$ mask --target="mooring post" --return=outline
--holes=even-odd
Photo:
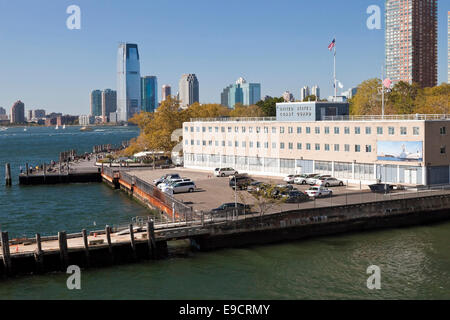
[[[147,237],[148,241],[149,253],[150,258],[155,258],[156,254],[155,249],[156,251],[156,245],[154,229],[154,221],[152,220],[148,221],[147,222]]]
[[[5,269],[7,275],[11,273],[11,259],[10,254],[9,241],[8,232],[1,232],[1,243],[2,249],[3,261]]]
[[[6,186],[11,186],[12,184],[11,171],[10,164],[8,163],[6,163],[5,168],[5,180]]]
[[[131,224],[130,223],[129,228],[130,238],[132,250],[133,252],[133,256],[135,260],[137,258],[135,242],[134,235],[133,225]]]
[[[68,261],[67,242],[67,237],[66,232],[62,231],[63,232],[58,232],[58,238],[60,254],[60,258],[62,270],[65,271],[68,265]]]
[[[89,252],[89,247],[87,233],[86,229],[83,229],[82,232],[84,246],[86,261],[86,265],[88,268],[90,263]]]
[[[26,164],[26,174],[27,178],[29,174],[29,166],[27,162]]]
[[[115,262],[114,261],[114,258],[112,245],[111,238],[111,227],[107,225],[105,229],[106,236],[108,247],[109,252],[111,259],[111,263]]]
[[[43,254],[41,241],[41,237],[39,233],[37,233],[36,236],[36,250],[34,254],[36,264],[38,273],[39,272],[42,272],[44,268],[43,265]]]

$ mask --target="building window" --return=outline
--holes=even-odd
[[[320,150],[320,144],[315,144],[315,150],[318,151]]]
[[[311,128],[310,127],[306,127],[306,133],[309,134],[311,133]]]
[[[225,127],[221,127],[221,132],[224,133],[225,131]]]
[[[272,144],[272,149],[276,149],[276,144],[274,141]]]
[[[293,143],[288,143],[288,147],[291,151],[293,148]]]
[[[235,147],[239,147],[239,142],[237,141],[235,141]]]
[[[264,133],[268,133],[268,127],[264,127]]]
[[[365,133],[368,135],[372,134],[371,133],[371,127],[366,127],[365,129]]]
[[[188,140],[186,140],[185,143],[185,145],[188,145]]]
[[[256,133],[260,133],[260,127],[256,127]]]
[[[246,148],[246,143],[244,140],[242,143],[242,148]]]
[[[225,147],[225,141],[222,141],[222,147]]]
[[[307,142],[306,147],[307,150],[311,150],[311,145],[312,144],[308,143]]]
[[[231,133],[232,131],[232,127],[228,127],[228,133]]]
[[[197,140],[197,144],[199,147],[200,144],[200,140]]]
[[[389,135],[394,135],[395,133],[395,128],[393,127],[389,127],[388,129]]]
[[[420,131],[419,127],[413,127],[413,135],[417,135],[415,136],[419,135]]]
[[[349,144],[345,144],[344,147],[345,152],[349,152],[350,150],[350,145]]]
[[[335,144],[334,146],[334,150],[335,152],[339,152],[339,149],[340,145],[339,144]]]
[[[446,154],[446,146],[441,146],[440,149],[440,153],[442,154]]]
[[[440,133],[441,135],[445,135],[446,133],[446,127],[441,127],[440,129]]]
[[[189,128],[187,127],[185,127],[185,132],[188,132],[189,130]]]
[[[280,143],[280,149],[284,149],[285,145],[284,143]]]
[[[377,134],[379,135],[383,135],[383,127],[377,127]]]
[[[249,133],[253,133],[253,127],[249,127]]]
[[[242,129],[242,133],[245,133],[246,131],[246,127],[243,126]]]
[[[217,141],[215,141],[215,146],[218,147],[219,146],[219,142]]]
[[[264,142],[264,148],[267,149],[269,148],[269,143],[268,142]]]
[[[209,140],[208,142],[208,146],[212,146],[212,140]]]
[[[235,132],[238,133],[239,132],[239,128],[237,125],[235,128]]]
[[[297,127],[297,134],[301,134],[302,132],[302,128],[301,127]]]
[[[405,127],[401,127],[400,130],[401,135],[407,135],[407,128]]]
[[[284,127],[280,127],[280,132],[281,134],[285,132],[285,128]]]
[[[293,133],[293,127],[288,127],[288,133],[291,134]]]
[[[325,144],[325,151],[330,151],[330,145],[329,144]]]
[[[360,127],[356,127],[354,128],[355,134],[360,134]]]
[[[338,127],[334,127],[334,134],[339,134],[340,132],[340,128]]]
[[[208,127],[208,130],[211,134],[212,132],[212,127]]]
[[[300,150],[302,149],[302,143],[297,143],[297,149]]]
[[[200,127],[196,127],[196,132],[200,132]]]
[[[325,130],[325,134],[329,134],[330,132],[329,127],[325,127],[324,130]]]
[[[261,146],[260,142],[258,140],[257,144],[257,148],[260,148]]]
[[[231,147],[233,146],[232,141],[228,141],[228,146]]]
[[[206,131],[206,127],[202,127],[202,132],[205,133]]]
[[[276,127],[272,127],[272,133],[275,134],[276,132]]]
[[[191,145],[194,145],[194,140],[191,140]]]
[[[320,127],[315,127],[315,134],[320,134]]]
[[[349,127],[345,127],[344,130],[344,134],[350,134],[350,128]]]
[[[192,132],[194,132],[194,127],[191,127],[190,130]]]
[[[219,132],[219,128],[217,127],[215,127],[215,133],[218,133]]]
[[[361,149],[360,145],[355,145],[355,152],[360,152],[361,150]]]
[[[249,147],[252,148],[253,148],[253,142],[249,142]]]
[[[368,153],[372,152],[372,150],[371,145],[366,145],[366,152]]]

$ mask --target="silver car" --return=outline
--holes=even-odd
[[[314,174],[302,174],[300,175],[294,179],[294,183],[299,185],[303,185],[307,184],[307,179],[317,176]]]
[[[179,193],[194,192],[196,188],[196,186],[194,182],[193,181],[190,181],[186,182],[178,182],[172,185],[168,186],[165,190],[170,189],[170,192],[168,193],[176,194],[174,193]]]
[[[312,177],[311,177],[306,180],[307,184],[311,185],[315,185],[316,184],[318,180],[331,177],[330,175],[316,175]]]
[[[223,177],[237,175],[238,173],[235,169],[231,168],[216,168],[214,172],[214,175],[217,177]]]
[[[316,185],[321,186],[327,187],[340,186],[344,186],[344,183],[341,181],[335,178],[329,177],[325,177],[327,178],[319,179],[316,181]]]

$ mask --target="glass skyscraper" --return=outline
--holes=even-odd
[[[102,114],[102,91],[98,90],[93,90],[90,95],[90,102],[91,116],[101,116]]]
[[[199,102],[199,82],[195,74],[183,74],[179,82],[179,96],[180,104],[181,108],[186,108],[196,102]]]
[[[141,80],[140,75],[140,65],[138,48],[137,44],[121,43],[118,48],[117,85],[117,115],[118,121],[128,121],[134,114],[139,112],[141,108],[140,83]]]
[[[221,103],[226,106],[230,108],[234,109],[236,104],[240,103],[247,106],[255,104],[261,100],[261,85],[258,83],[247,83],[242,77],[237,80],[235,84],[229,86],[224,89],[221,95]]]
[[[158,105],[158,101],[157,78],[156,76],[146,76],[141,78],[141,110],[145,112],[153,112],[157,109]]]

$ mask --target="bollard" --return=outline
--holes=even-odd
[[[6,163],[5,168],[5,182],[6,186],[11,186],[12,184],[11,171],[10,164],[8,163]]]
[[[5,269],[7,275],[11,273],[11,261],[9,243],[8,232],[1,232],[1,241],[2,249],[3,261]]]
[[[60,253],[60,257],[61,267],[63,271],[65,271],[68,265],[68,261],[67,242],[67,237],[66,232],[58,232],[58,240]]]
[[[86,229],[83,229],[82,232],[84,246],[86,261],[86,265],[88,268],[90,264],[89,251],[89,247],[87,233]]]
[[[39,273],[43,272],[44,268],[44,263],[43,259],[44,257],[42,249],[41,238],[40,234],[38,232],[36,235],[36,250],[34,254],[36,265],[37,272]]]
[[[155,249],[156,251],[156,244],[154,230],[154,221],[152,220],[148,221],[147,222],[147,235],[149,251],[149,257],[151,258],[155,258],[156,254]]]
[[[107,225],[105,229],[107,242],[108,246],[109,254],[110,254],[111,264],[115,263],[114,262],[114,260],[113,249],[111,239],[111,227]]]
[[[133,253],[133,257],[135,260],[137,259],[136,250],[134,235],[133,225],[131,223],[129,226],[130,237],[131,245]]]

